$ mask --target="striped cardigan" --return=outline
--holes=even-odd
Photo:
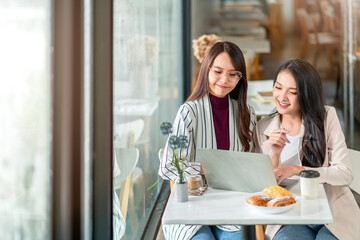
[[[196,147],[200,148],[217,149],[217,145],[211,107],[210,98],[206,95],[200,99],[193,101],[184,103],[179,109],[173,125],[173,134],[178,135],[185,135],[189,137],[189,145],[187,149],[183,151],[180,155],[184,160],[184,175],[197,174],[200,172],[200,163],[196,162]],[[238,106],[236,100],[231,99],[228,96],[229,102],[229,126],[230,148],[231,151],[243,151],[243,147],[240,140],[237,129],[238,123]],[[163,225],[164,236],[167,240],[184,239],[191,239],[200,228],[202,225],[185,225]],[[172,152],[166,144],[159,169],[159,175],[164,179],[174,181],[177,177],[177,172],[173,161]],[[253,131],[256,123],[256,116],[253,108],[248,106],[251,119],[250,130]],[[232,225],[216,226],[225,231],[240,231],[240,226]],[[254,142],[250,142],[251,149]]]

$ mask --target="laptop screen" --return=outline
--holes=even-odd
[[[242,152],[223,150],[198,148],[196,152],[196,160],[201,163],[208,184],[211,188],[252,193],[255,192],[261,192],[265,187],[277,185],[271,162],[269,155],[256,153]]]

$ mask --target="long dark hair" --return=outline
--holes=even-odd
[[[323,165],[325,158],[326,149],[325,128],[324,123],[326,116],[325,103],[321,79],[318,73],[311,64],[301,59],[294,58],[286,61],[278,68],[274,82],[274,84],[279,73],[283,71],[289,71],[296,80],[297,96],[300,107],[301,115],[305,130],[304,136],[302,142],[302,149],[300,154],[300,158],[303,166],[315,167],[319,167]]]
[[[226,52],[230,56],[232,64],[236,70],[242,72],[242,77],[239,81],[235,88],[229,93],[231,99],[235,99],[238,104],[238,110],[239,114],[238,119],[238,132],[242,146],[243,146],[245,151],[249,151],[250,147],[251,136],[250,125],[250,118],[249,111],[247,105],[247,90],[246,67],[245,62],[242,51],[240,49],[236,44],[229,42],[217,42],[211,47],[202,64],[194,90],[190,96],[185,102],[192,101],[202,98],[205,95],[209,95],[209,70],[212,66],[216,57],[222,52]]]

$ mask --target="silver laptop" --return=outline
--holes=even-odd
[[[204,171],[207,183],[211,188],[236,191],[245,192],[261,192],[265,187],[277,185],[270,158],[268,155],[256,153],[239,152],[224,150],[206,149],[198,148],[196,151],[196,160],[201,163]]]

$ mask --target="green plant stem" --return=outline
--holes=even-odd
[[[147,187],[147,191],[154,187],[158,182],[159,184],[160,178],[158,178],[158,180],[152,185],[148,188]]]
[[[182,172],[180,173],[179,174],[179,184],[184,184],[185,183],[183,179],[183,172]]]
[[[180,167],[179,159],[176,154],[175,151],[176,150],[173,150],[173,154],[174,158],[175,158],[174,163],[177,169],[179,176],[179,184],[183,184],[185,183],[183,179],[183,171]],[[183,159],[181,159],[182,161],[182,166],[183,164]]]

